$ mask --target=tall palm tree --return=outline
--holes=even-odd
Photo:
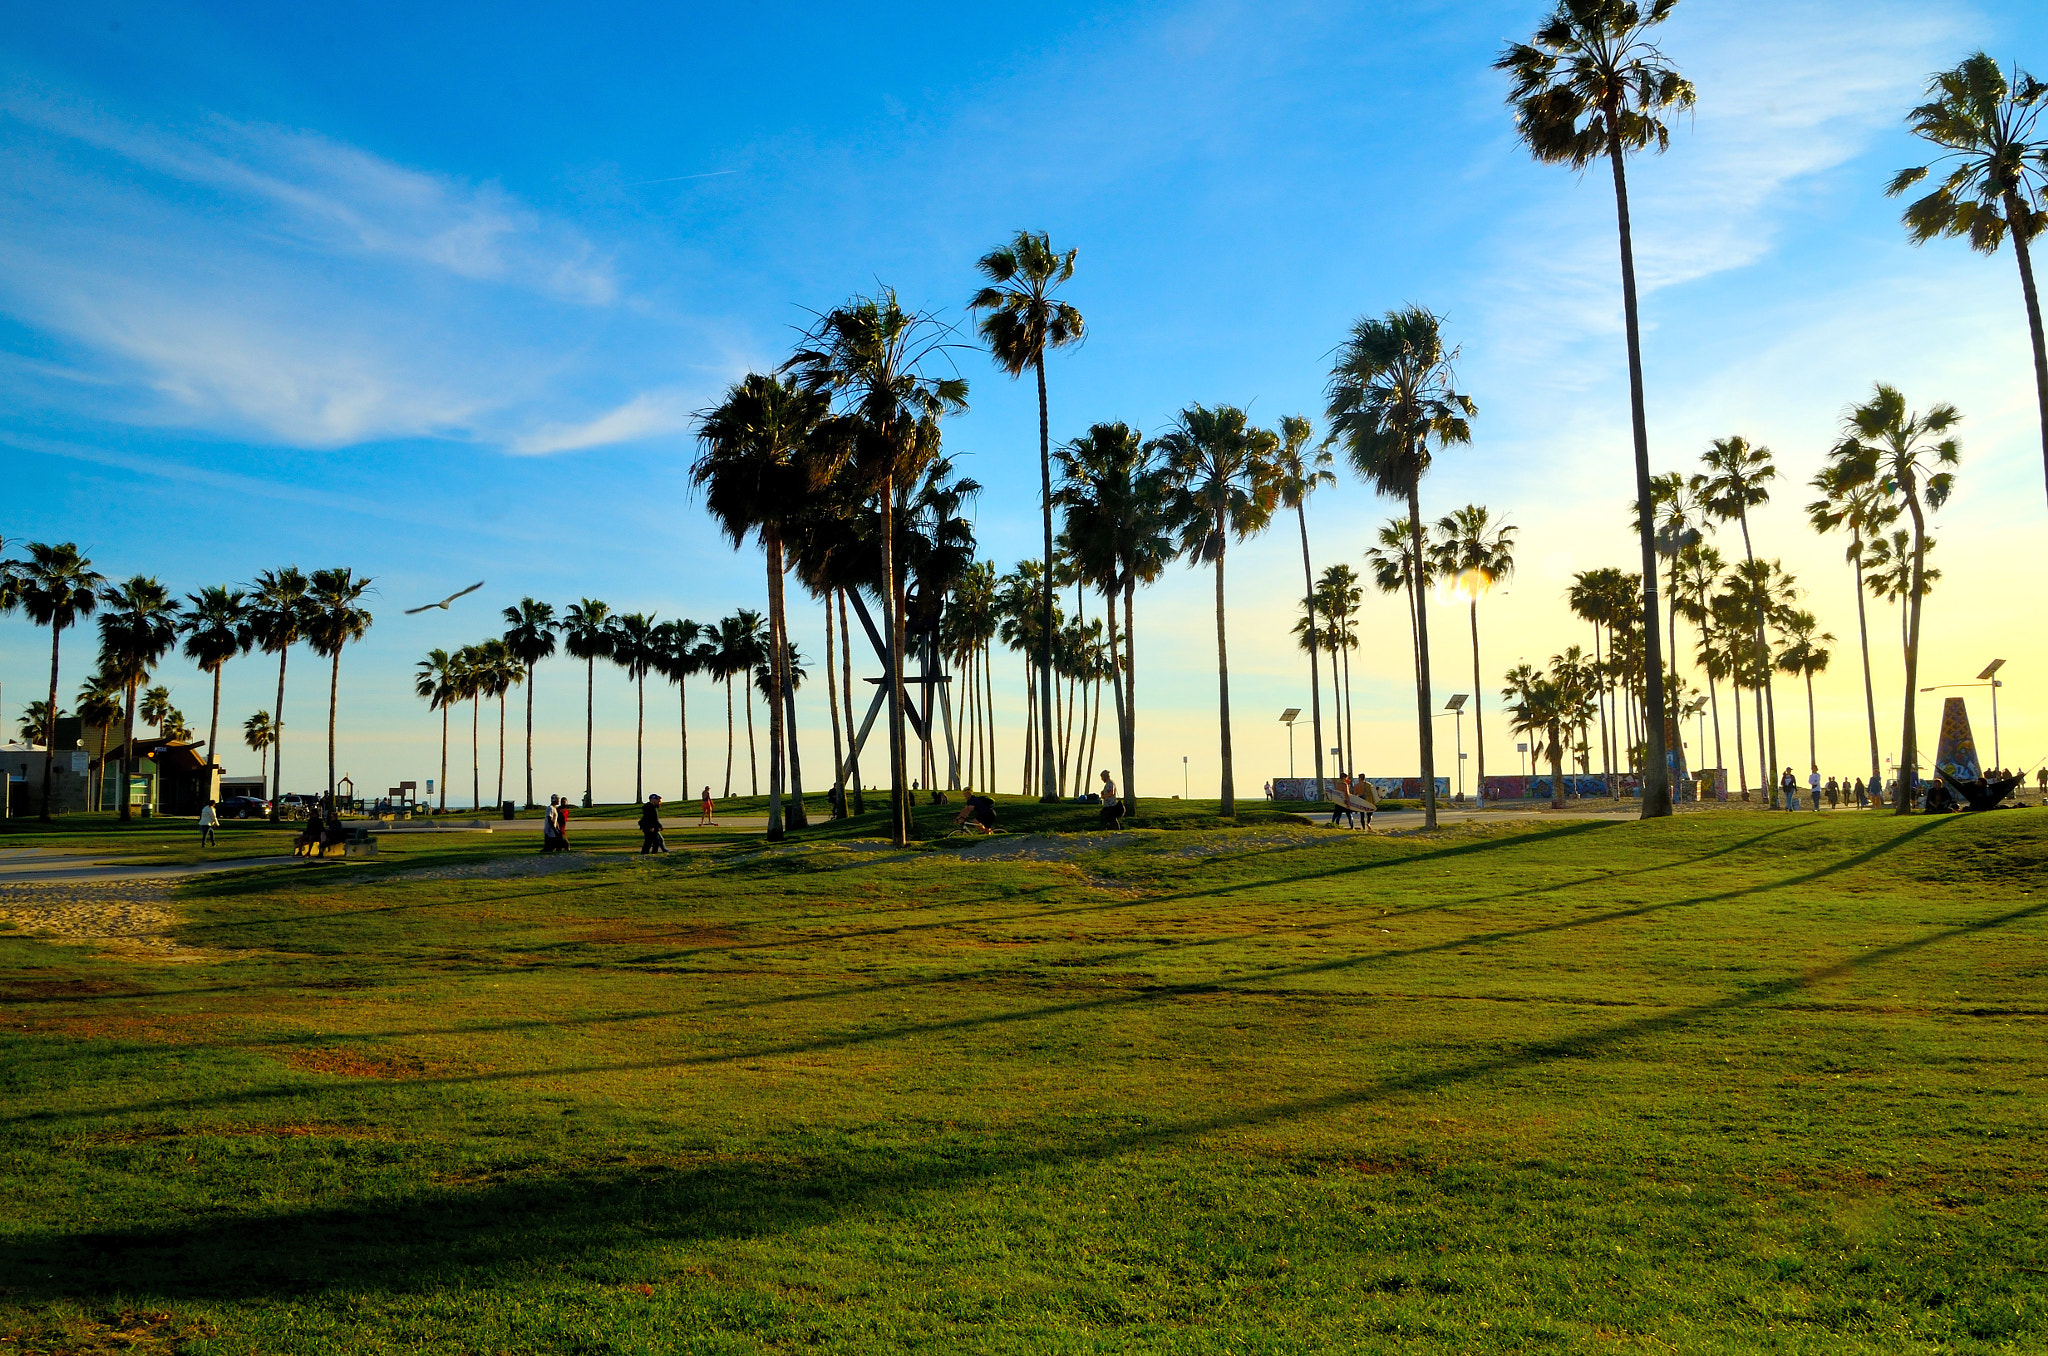
[[[785,532],[832,481],[847,454],[843,444],[816,437],[818,427],[830,417],[830,396],[824,391],[755,372],[732,386],[719,406],[699,413],[697,434],[702,451],[691,472],[693,483],[705,493],[707,508],[736,548],[757,535],[764,551],[768,595],[767,691],[770,743],[769,841],[784,837],[783,778],[785,738],[784,701],[790,647],[785,599]],[[805,827],[800,796],[792,810],[795,828]]]
[[[454,700],[468,701],[472,707],[472,810],[481,810],[480,781],[480,706],[488,686],[488,673],[482,649],[477,644],[459,648],[452,657],[450,668],[450,681]]]
[[[663,623],[657,628],[653,640],[656,669],[677,686],[679,697],[679,730],[681,741],[681,796],[689,797],[687,725],[687,679],[703,670],[704,659],[700,641],[707,627],[685,618]]]
[[[1438,520],[1438,572],[1455,583],[1468,601],[1473,659],[1473,709],[1475,727],[1478,797],[1483,802],[1485,781],[1484,722],[1480,696],[1483,689],[1476,601],[1495,586],[1513,575],[1516,525],[1495,522],[1487,507],[1469,504]]]
[[[1654,42],[1650,31],[1670,17],[1677,0],[1562,0],[1529,43],[1509,45],[1494,64],[1513,78],[1509,96],[1520,138],[1539,162],[1563,164],[1581,171],[1604,155],[1609,160],[1615,193],[1629,377],[1646,654],[1647,771],[1641,815],[1646,818],[1671,814],[1671,792],[1665,736],[1664,664],[1657,612],[1656,551],[1636,278],[1625,166],[1627,154],[1654,146],[1660,153],[1668,147],[1669,133],[1661,116],[1692,107],[1696,93]]]
[[[534,672],[538,662],[555,654],[559,627],[552,604],[526,597],[517,605],[504,608],[502,615],[507,625],[502,641],[524,668],[525,693],[525,807],[531,809],[535,804],[533,777],[533,736]]]
[[[221,670],[229,659],[248,652],[255,641],[248,598],[242,591],[214,585],[187,597],[187,608],[180,624],[185,637],[183,653],[212,678],[212,701],[206,753],[210,764],[219,765],[218,736]]]
[[[989,281],[969,300],[969,309],[983,313],[976,328],[997,366],[1014,379],[1030,371],[1037,378],[1044,562],[1037,661],[1040,687],[1050,691],[1053,595],[1052,562],[1054,550],[1053,507],[1048,412],[1044,364],[1046,351],[1082,342],[1086,334],[1084,318],[1076,308],[1052,295],[1073,276],[1078,251],[1055,252],[1046,234],[1020,231],[1011,242],[987,253],[977,263],[977,270]],[[1054,800],[1052,713],[1049,702],[1040,712],[1042,800]]]
[[[611,613],[609,605],[601,601],[586,598],[566,609],[562,627],[564,646],[570,655],[586,660],[586,781],[582,803],[587,809],[592,803],[592,752],[594,745],[594,665],[599,658],[608,658],[611,633],[608,624]]]
[[[1603,675],[1606,671],[1602,653],[1602,629],[1606,628],[1610,641],[1617,621],[1615,600],[1621,590],[1624,574],[1613,566],[1576,573],[1566,600],[1572,612],[1593,627],[1594,653],[1592,661],[1595,671]],[[1596,688],[1603,771],[1610,793],[1619,795],[1613,781],[1614,769],[1607,703],[1608,686],[1603,676]],[[1633,606],[1632,597],[1627,604]]]
[[[337,781],[335,767],[339,667],[344,647],[363,638],[373,621],[372,614],[359,603],[372,581],[368,577],[358,578],[348,566],[315,571],[310,577],[306,637],[315,654],[330,660],[330,696],[328,726],[328,797],[332,799]]]
[[[1169,517],[1178,525],[1180,551],[1192,565],[1212,564],[1215,572],[1215,620],[1217,643],[1222,817],[1235,816],[1234,778],[1225,597],[1225,562],[1228,539],[1244,540],[1266,529],[1279,501],[1279,484],[1273,461],[1280,439],[1272,432],[1252,426],[1243,410],[1230,406],[1205,407],[1198,404],[1182,410],[1173,428],[1156,441],[1171,488]]]
[[[99,810],[103,790],[105,754],[110,742],[110,729],[122,716],[122,686],[104,671],[96,673],[80,686],[77,698],[76,711],[83,727],[98,730],[99,738],[93,761],[101,769],[88,790],[88,809]]]
[[[859,495],[874,494],[880,503],[881,594],[889,630],[888,697],[893,841],[907,845],[912,827],[902,673],[907,642],[905,571],[897,553],[898,518],[923,471],[941,456],[940,420],[966,409],[967,384],[963,378],[927,376],[923,369],[936,361],[951,332],[930,315],[904,310],[894,292],[885,289],[876,297],[857,297],[821,317],[783,369],[795,372],[806,389],[831,394],[848,426],[851,451],[841,476]]]
[[[1119,421],[1094,424],[1085,434],[1056,450],[1061,479],[1053,500],[1062,508],[1070,552],[1082,578],[1102,589],[1107,624],[1110,678],[1118,727],[1119,770],[1126,799],[1135,774],[1135,712],[1126,683],[1125,650],[1129,635],[1119,638],[1118,602],[1145,567],[1149,533],[1156,534],[1158,513],[1154,455],[1137,432]],[[986,630],[994,630],[993,596]],[[991,594],[994,568],[989,566]]]
[[[747,711],[751,761],[753,744],[751,709],[751,698],[744,696],[746,677],[756,664],[766,659],[763,618],[749,609],[739,609],[732,615],[721,619],[712,633],[708,666],[714,677],[726,685],[728,749],[723,796],[731,797],[735,746],[734,679],[739,679]],[[756,768],[754,794],[758,794],[758,773]]]
[[[522,681],[525,671],[524,665],[501,638],[494,637],[479,643],[475,648],[477,654],[475,679],[482,696],[496,699],[500,706],[498,736],[497,780],[494,807],[503,805],[506,733],[506,700],[511,688]]]
[[[28,558],[15,564],[9,590],[33,624],[51,629],[50,677],[46,710],[49,714],[44,747],[54,749],[62,632],[99,606],[106,577],[91,568],[92,560],[81,555],[73,542],[55,544],[28,543]],[[44,759],[40,822],[53,822],[52,800],[55,757]],[[124,820],[130,816],[124,792],[121,814]]]
[[[1753,559],[1738,563],[1732,571],[1727,591],[1739,607],[1745,609],[1754,629],[1742,643],[1739,663],[1753,694],[1767,693],[1774,660],[1764,627],[1784,625],[1800,592],[1793,577],[1784,571],[1779,560]],[[1755,704],[1758,751],[1767,786],[1776,790],[1775,771],[1779,767],[1774,725],[1767,734],[1765,723],[1769,703],[1759,694]]]
[[[1914,569],[1915,542],[1909,529],[1897,528],[1888,535],[1876,534],[1866,545],[1863,566],[1865,585],[1873,595],[1900,608],[1900,636],[1902,657],[1908,637],[1909,609],[1906,602],[1913,590],[1911,585]],[[1928,535],[1919,545],[1922,560],[1920,597],[1926,597],[1941,577],[1941,570],[1929,563],[1937,544],[1937,538]]]
[[[1419,608],[1417,564],[1418,555],[1411,549],[1412,524],[1407,518],[1394,518],[1381,525],[1376,531],[1376,544],[1368,547],[1364,557],[1372,572],[1375,587],[1383,594],[1402,594],[1411,632],[1411,665],[1420,664],[1418,649],[1420,640],[1415,623]],[[1420,557],[1426,564],[1432,557],[1425,538],[1425,550]],[[1420,581],[1426,586],[1429,577],[1425,572]]]
[[[1453,390],[1455,351],[1444,343],[1440,318],[1422,307],[1409,306],[1380,317],[1361,317],[1340,349],[1326,389],[1331,441],[1342,441],[1355,471],[1379,494],[1406,500],[1413,578],[1419,585],[1428,579],[1419,496],[1420,481],[1430,468],[1434,450],[1470,442],[1469,420],[1477,411],[1472,399]],[[1420,586],[1413,591],[1418,727],[1426,827],[1435,828],[1437,817],[1427,623]]]
[[[1780,671],[1804,678],[1808,703],[1809,727],[1809,767],[1817,767],[1817,728],[1813,690],[1813,676],[1827,668],[1832,652],[1824,647],[1837,639],[1832,634],[1821,630],[1818,618],[1810,611],[1792,610],[1780,622],[1783,645],[1773,661]]]
[[[1943,151],[1929,164],[1900,171],[1888,184],[1887,195],[1895,196],[1924,179],[1936,165],[1948,164],[1940,186],[1907,206],[1903,220],[1916,246],[1939,236],[1967,236],[1974,248],[1990,255],[2009,233],[2018,265],[2032,343],[2037,400],[2040,414],[2044,475],[2048,475],[2048,340],[2044,340],[2042,309],[2032,269],[2030,243],[2048,224],[2048,133],[2039,125],[2043,108],[2048,106],[2048,85],[2015,67],[2009,76],[1982,50],[1951,69],[1933,75],[1927,88],[1931,99],[1906,115],[1911,130]]]
[[[137,690],[175,641],[181,606],[155,578],[137,575],[118,585],[104,585],[99,599],[105,609],[98,618],[101,642],[101,668],[119,680],[126,692],[119,817],[124,823],[133,817],[128,789],[133,775],[135,718],[137,713]]]
[[[609,622],[611,635],[608,658],[623,670],[636,689],[635,803],[645,802],[644,755],[644,701],[645,679],[660,657],[656,633],[658,624],[651,615],[641,613],[627,613],[615,617]]]
[[[1863,683],[1865,689],[1870,775],[1874,779],[1882,775],[1869,651],[1863,567],[1865,540],[1893,523],[1901,510],[1890,502],[1873,481],[1851,484],[1841,465],[1823,467],[1810,483],[1822,496],[1806,506],[1810,523],[1818,534],[1845,529],[1850,539],[1846,557],[1854,570]]]
[[[278,685],[271,723],[272,821],[282,817],[281,746],[287,661],[290,648],[304,638],[309,606],[310,580],[294,565],[260,573],[251,586],[252,604],[250,619],[256,643],[263,651],[278,656]]]
[[[176,711],[168,687],[160,685],[147,689],[138,702],[138,714],[145,722],[156,727],[160,737],[167,737],[167,727]]]
[[[1719,520],[1739,523],[1744,545],[1744,567],[1753,571],[1757,563],[1749,527],[1749,511],[1770,501],[1769,485],[1778,475],[1769,447],[1750,445],[1745,437],[1737,435],[1715,440],[1701,458],[1709,473],[1704,491],[1708,508]],[[1774,697],[1770,679],[1770,666],[1766,661],[1761,671],[1764,684],[1757,695],[1768,736],[1767,746],[1759,750],[1767,769],[1778,768]],[[1768,654],[1762,598],[1758,594],[1758,610],[1753,619],[1755,647],[1760,654]],[[1774,778],[1765,777],[1765,801],[1775,809],[1779,789]]]
[[[23,744],[30,747],[42,748],[41,740],[45,737],[53,719],[64,719],[67,713],[60,710],[53,716],[46,701],[37,700],[30,703],[25,707],[18,723],[18,736]]]
[[[1320,646],[1315,608],[1316,588],[1305,518],[1305,505],[1310,495],[1323,486],[1335,486],[1334,457],[1325,446],[1310,451],[1307,447],[1313,428],[1306,416],[1283,416],[1279,428],[1280,442],[1274,457],[1281,505],[1296,512],[1302,552],[1308,632],[1305,643],[1311,663],[1311,709],[1315,773],[1319,792],[1324,780],[1324,755],[1320,700],[1319,653]]]
[[[1534,756],[1550,762],[1553,809],[1565,807],[1564,760],[1567,748],[1566,733],[1575,727],[1583,729],[1590,719],[1593,705],[1592,667],[1581,662],[1575,646],[1562,655],[1552,656],[1549,672],[1543,674],[1524,662],[1506,674],[1507,684],[1500,693],[1508,705],[1511,732],[1529,735]]]
[[[439,811],[446,812],[447,778],[448,720],[449,709],[459,698],[455,658],[444,649],[436,648],[430,650],[425,658],[416,664],[414,686],[415,694],[429,702],[430,710],[439,710],[442,720],[439,792],[440,796]]]
[[[1908,410],[1903,394],[1880,382],[1869,401],[1852,408],[1844,418],[1844,436],[1829,455],[1852,483],[1873,482],[1911,517],[1913,552],[1906,602],[1905,695],[1897,813],[1910,813],[1914,798],[1911,790],[1917,771],[1917,745],[1914,704],[1917,693],[1917,667],[1926,552],[1926,512],[1939,509],[1953,489],[1954,473],[1949,469],[1960,462],[1960,442],[1951,432],[1963,417],[1952,404],[1937,404],[1924,413]]]
[[[274,731],[269,711],[258,710],[244,722],[243,731],[244,742],[251,750],[259,753],[259,777],[267,782],[268,768],[268,752],[274,742]],[[445,740],[444,736],[443,780],[445,784]]]
[[[1317,581],[1315,595],[1317,613],[1329,630],[1328,647],[1332,658],[1333,689],[1341,709],[1342,734],[1340,759],[1348,770],[1357,771],[1353,692],[1350,669],[1350,656],[1359,648],[1358,615],[1364,597],[1359,577],[1349,564],[1339,562],[1327,567]]]
[[[1707,677],[1707,701],[1712,714],[1716,768],[1724,768],[1721,729],[1718,711],[1717,680],[1726,674],[1726,664],[1716,651],[1709,628],[1711,602],[1723,584],[1725,563],[1718,549],[1706,542],[1698,542],[1681,550],[1676,558],[1671,604],[1673,611],[1695,624],[1700,629],[1699,662]]]
[[[1675,598],[1679,553],[1703,540],[1705,530],[1712,518],[1706,493],[1707,477],[1697,473],[1689,477],[1675,471],[1652,477],[1653,519],[1657,554],[1667,562],[1667,592]],[[1665,657],[1669,671],[1676,676],[1679,665],[1676,635],[1677,610],[1675,602],[1667,606],[1667,631]],[[1629,514],[1632,526],[1640,511],[1632,501]]]

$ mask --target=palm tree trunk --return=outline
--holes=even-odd
[[[278,752],[271,761],[272,791],[272,805],[271,820],[276,823],[282,813],[281,764],[281,744],[284,725],[283,716],[283,704],[286,681],[286,669],[289,647],[280,647],[278,652],[279,664],[276,700],[273,717],[271,746]],[[126,793],[124,788],[123,799],[125,805]]]
[[[1346,769],[1356,772],[1358,765],[1358,753],[1355,735],[1355,697],[1349,663],[1351,648],[1348,642],[1332,660],[1341,659],[1343,681],[1342,702],[1344,710],[1344,738],[1342,742]],[[1347,621],[1346,633],[1339,640],[1349,641],[1349,626]]]
[[[1809,716],[1809,760],[1812,767],[1817,768],[1817,728],[1815,722],[1815,709],[1812,680],[1813,672],[1810,667],[1805,670],[1805,681],[1808,700]]]
[[[1425,819],[1424,828],[1437,828],[1437,807],[1434,768],[1432,713],[1430,709],[1431,689],[1424,594],[1426,579],[1419,502],[1419,484],[1412,481],[1407,488],[1413,592],[1413,611],[1421,773]]]
[[[1752,689],[1753,708],[1759,751],[1760,775],[1765,789],[1765,804],[1774,810],[1778,805],[1777,799],[1779,768],[1775,748],[1767,742],[1765,725],[1767,676],[1760,676],[1758,688]],[[1768,667],[1767,656],[1759,655],[1756,661],[1760,669]]]
[[[1703,611],[1701,625],[1702,649],[1702,663],[1707,675],[1714,736],[1715,766],[1721,774],[1721,782],[1725,788],[1725,766],[1723,760],[1721,725],[1719,720],[1716,684],[1713,674],[1713,661],[1705,616]]]
[[[1484,785],[1485,774],[1483,720],[1481,714],[1481,664],[1475,598],[1469,603],[1473,654],[1474,683],[1472,700],[1475,721],[1476,761],[1475,798],[1478,804],[1485,802]]]
[[[1220,789],[1220,815],[1227,819],[1235,817],[1234,775],[1227,648],[1225,594],[1225,528],[1222,513],[1217,513],[1218,548],[1215,561],[1215,616],[1218,652],[1221,784]]]
[[[681,778],[680,793],[686,801],[691,797],[687,787],[690,780],[688,772],[687,719],[687,676],[679,672],[677,679],[679,699],[679,733],[681,756],[680,772]]]
[[[758,754],[755,730],[752,720],[752,687],[750,674],[743,674],[739,689],[748,693],[744,703],[745,721],[749,739],[750,795],[759,797],[760,791],[758,772]]]
[[[785,835],[782,801],[784,784],[782,754],[785,730],[781,698],[784,691],[786,655],[783,627],[783,568],[781,539],[778,531],[771,525],[763,523],[761,533],[766,560],[769,624],[768,687],[767,697],[770,745],[770,785],[766,836],[768,841],[781,841]]]
[[[1740,695],[1742,688],[1739,681],[1731,679],[1731,691],[1733,706],[1733,722],[1735,729],[1735,745],[1737,753],[1740,798],[1746,803],[1749,798],[1749,789],[1747,783],[1743,725],[1740,713]]]
[[[1552,785],[1553,789],[1552,808],[1561,809],[1566,807],[1561,730],[1555,722],[1547,727],[1549,759],[1552,771]]]
[[[636,674],[636,748],[635,771],[635,804],[645,804],[644,777],[644,697],[645,675],[643,671]]]
[[[533,785],[533,757],[532,753],[533,729],[533,686],[535,667],[530,661],[526,666],[525,717],[525,809],[535,808]]]
[[[1912,813],[1916,799],[1917,738],[1915,710],[1925,547],[1924,519],[1913,478],[1909,475],[1903,479],[1902,489],[1913,520],[1914,553],[1907,601],[1908,619],[1904,659],[1905,671],[1905,694],[1902,739],[1902,755],[1898,771],[1899,793],[1896,798],[1895,814]]]
[[[735,749],[735,735],[732,674],[728,672],[722,677],[727,690],[728,741],[728,752],[723,791],[723,798],[730,798],[732,794],[732,778]]]
[[[1049,463],[1049,427],[1043,356],[1040,352],[1034,363],[1038,391],[1044,563],[1038,669],[1041,689],[1049,694],[1053,691],[1051,665],[1054,600],[1054,542]],[[1058,799],[1058,790],[1053,780],[1054,734],[1052,705],[1049,700],[1039,710],[1040,732],[1043,751],[1040,770],[1041,798],[1048,801]]]
[[[124,736],[123,755],[120,761],[121,775],[118,789],[119,801],[118,819],[122,822],[132,821],[132,792],[133,742],[137,682],[130,682],[127,686],[124,720]]]
[[[472,803],[473,811],[481,812],[480,791],[480,696],[472,696],[472,766],[473,778]]]
[[[594,735],[594,669],[595,655],[587,658],[586,685],[586,785],[582,800],[583,807],[588,808],[593,804],[593,778],[592,774]]]
[[[1603,775],[1609,797],[1617,797],[1618,791],[1614,779],[1610,748],[1607,709],[1607,687],[1601,649],[1601,626],[1596,620],[1593,624],[1593,637],[1595,645],[1594,667],[1599,680],[1596,692],[1596,702],[1599,718]]]
[[[1037,672],[1030,656],[1026,656],[1026,719],[1023,779],[1019,794],[1031,794],[1035,771],[1041,758],[1037,736]]]
[[[1125,653],[1124,676],[1127,717],[1122,754],[1122,768],[1124,776],[1123,796],[1134,810],[1136,792],[1134,787],[1136,710],[1135,701],[1134,605],[1135,579],[1127,575],[1123,590],[1123,602],[1125,613],[1124,639]]]
[[[209,726],[209,738],[207,744],[207,761],[209,766],[206,797],[209,801],[214,798],[215,781],[210,772],[211,766],[220,762],[217,750],[217,743],[220,703],[221,670],[225,663],[217,663],[212,666],[212,708]]]
[[[784,689],[783,700],[785,724],[784,740],[787,756],[790,796],[790,805],[785,820],[786,828],[799,830],[809,827],[801,774],[799,742],[794,694],[796,689],[792,673]]]
[[[847,774],[853,785],[854,813],[865,814],[864,792],[858,759],[859,753],[853,742],[856,736],[853,705],[854,690],[851,673],[851,659],[852,645],[844,593],[841,589],[838,593],[838,611],[841,643],[840,650],[842,685],[841,695],[849,744]]]
[[[338,702],[338,673],[342,646],[337,644],[331,663],[330,686],[330,707],[327,734],[328,794],[331,805],[336,786],[335,765],[336,743],[336,714]]]
[[[907,846],[912,829],[912,807],[909,796],[902,678],[906,627],[901,589],[902,581],[898,578],[894,536],[897,513],[895,477],[884,479],[882,494],[883,591],[889,636],[887,673],[892,840],[895,847]],[[1045,445],[1043,406],[1041,402],[1042,467],[1050,465]],[[1047,497],[1048,567],[1050,571],[1050,505]],[[1050,577],[1048,572],[1046,607],[1050,612]]]
[[[2027,209],[2014,191],[2009,188],[2005,195],[2006,220],[2015,226],[2011,234],[2020,273],[2032,344],[2037,395],[2041,418],[2044,476],[2048,476],[2048,340],[2044,340],[2044,331],[2042,310],[2031,265],[2031,248],[2025,231],[2016,226],[2028,219]]]
[[[441,707],[443,719],[441,746],[439,793],[440,800],[439,807],[442,814],[446,813],[447,782],[447,760],[449,725],[448,704],[443,700]]]
[[[45,713],[44,764],[39,822],[53,823],[52,797],[54,782],[55,750],[55,733],[58,705],[61,629],[54,618],[51,623],[52,639],[49,692]],[[124,795],[121,818],[128,818],[126,799]]]
[[[1865,690],[1871,777],[1876,778],[1881,775],[1878,735],[1875,714],[1874,691],[1872,679],[1861,553],[1860,532],[1853,542],[1862,673]]]
[[[1658,624],[1657,567],[1652,511],[1653,501],[1649,458],[1636,283],[1622,141],[1616,127],[1618,108],[1612,99],[1604,109],[1616,198],[1631,401],[1638,525],[1642,565],[1645,654],[1647,763],[1643,780],[1642,818],[1669,816],[1672,812],[1672,791],[1666,757],[1664,721],[1666,706],[1663,679],[1663,638]]]
[[[1117,613],[1117,586],[1112,582],[1105,585],[1105,610],[1107,619],[1110,662],[1108,677],[1113,695],[1112,707],[1116,720],[1120,788],[1127,793],[1129,787],[1121,785],[1124,774],[1122,752],[1128,741],[1128,718],[1122,680],[1122,654]]]
[[[845,818],[846,794],[844,748],[842,741],[835,650],[835,641],[832,611],[832,594],[828,591],[825,597],[825,666],[828,685],[828,708],[830,713],[834,758],[834,786],[837,791],[833,819]]]
[[[1316,623],[1315,586],[1305,519],[1305,500],[1298,500],[1296,506],[1306,589],[1307,618],[1309,625],[1309,651],[1311,667],[1311,711],[1314,742],[1314,765],[1319,795],[1325,772],[1320,700],[1319,641]]]
[[[505,759],[505,747],[507,694],[501,690],[499,694],[500,706],[500,722],[498,734],[498,768],[496,792],[494,806],[502,806],[504,801],[503,782]]]
[[[1333,626],[1326,636],[1331,662],[1333,709],[1333,731],[1331,737],[1336,740],[1335,750],[1336,765],[1331,775],[1341,775],[1352,766],[1350,742],[1346,732],[1346,709],[1343,676],[1343,657],[1340,650],[1339,638]]]

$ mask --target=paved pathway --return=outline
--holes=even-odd
[[[174,879],[194,875],[275,865],[300,860],[289,855],[226,859],[194,864],[136,864],[116,858],[101,858],[36,849],[0,851],[0,885],[76,882]]]

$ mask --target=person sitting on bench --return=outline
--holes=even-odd
[[[992,835],[995,831],[995,804],[989,796],[972,792],[970,788],[964,792],[964,805],[955,820],[956,827],[970,830],[977,827],[981,833]]]

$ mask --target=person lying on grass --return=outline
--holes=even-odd
[[[954,820],[956,828],[980,832],[991,835],[995,833],[995,804],[989,796],[972,792],[971,789],[964,792],[965,804]]]

